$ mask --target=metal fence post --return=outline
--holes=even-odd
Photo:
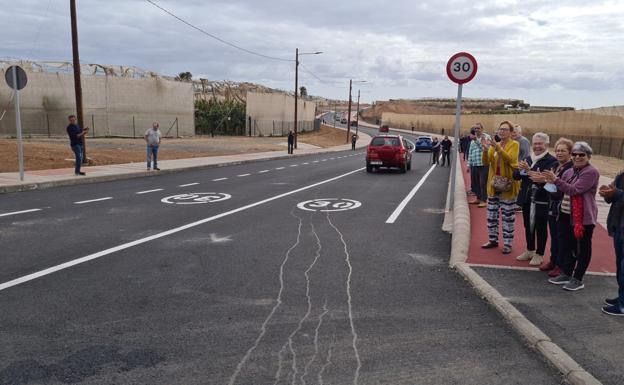
[[[135,117],[133,114],[133,138],[136,138],[135,125]]]
[[[46,113],[47,129],[48,138],[50,138],[51,134],[50,133],[50,128],[49,115],[50,114]]]
[[[175,120],[176,126],[176,138],[179,138],[179,129],[178,118],[177,116]]]
[[[92,122],[91,129],[93,130],[92,132],[92,136],[94,137],[96,136],[95,133],[94,115],[95,114],[92,114],[92,120],[91,118]]]

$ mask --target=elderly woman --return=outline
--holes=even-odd
[[[559,214],[561,202],[563,194],[557,191],[555,185],[545,185],[545,189],[550,190],[550,200],[548,222],[551,240],[551,245],[550,250],[551,256],[549,261],[542,264],[539,269],[542,271],[548,271],[548,277],[557,277],[561,272],[559,258],[559,253],[561,238],[558,234],[557,227],[557,221]],[[564,172],[572,167],[571,153],[574,143],[570,140],[566,138],[560,138],[555,144],[555,156],[557,160],[557,164],[554,170],[557,177],[561,178]],[[530,176],[535,182],[544,183],[545,179],[538,172],[529,172]]]
[[[515,258],[519,261],[529,261],[530,266],[540,266],[543,262],[545,248],[548,236],[548,210],[550,198],[548,191],[544,189],[545,182],[537,181],[538,179],[531,179],[531,175],[542,170],[551,170],[557,165],[557,159],[548,152],[549,136],[544,133],[540,132],[533,135],[531,144],[532,154],[518,162],[518,169],[514,171],[513,176],[515,180],[521,180],[521,186],[517,201],[521,205],[524,223],[526,243],[526,250]]]
[[[498,247],[499,228],[499,211],[502,212],[502,233],[504,245],[502,249],[503,254],[511,253],[513,241],[515,218],[515,204],[519,189],[519,183],[513,180],[513,172],[518,164],[519,143],[510,138],[515,126],[509,121],[504,121],[499,124],[498,132],[493,141],[485,137],[481,139],[484,149],[482,156],[483,164],[488,166],[487,192],[487,221],[489,241],[480,247],[488,249]]]
[[[591,260],[592,250],[592,237],[598,214],[595,196],[597,191],[600,174],[589,162],[592,154],[592,148],[585,142],[576,142],[571,151],[573,167],[567,170],[559,177],[552,171],[541,172],[547,183],[554,183],[557,189],[563,193],[558,222],[558,232],[561,239],[559,254],[561,274],[548,280],[551,284],[562,285],[565,290],[576,291],[584,288],[583,278]]]

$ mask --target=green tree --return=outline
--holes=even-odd
[[[308,95],[307,90],[305,86],[301,86],[299,89],[299,95],[302,97],[307,97]]]
[[[246,105],[240,101],[232,100],[225,100],[221,101],[214,99],[207,100],[197,100],[195,103],[195,116],[196,134],[209,135],[245,135],[245,127]]]
[[[177,75],[175,79],[175,80],[180,81],[184,81],[188,82],[192,81],[192,73],[190,72],[182,72]]]

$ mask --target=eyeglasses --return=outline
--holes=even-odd
[[[502,131],[510,131],[510,129],[506,127],[499,127],[499,129],[497,130]]]
[[[572,153],[571,156],[574,157],[582,157],[580,158],[586,157],[586,154],[584,153]]]

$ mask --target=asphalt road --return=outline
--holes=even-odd
[[[404,175],[395,170],[366,174],[362,150],[357,150],[119,181],[2,195],[0,202],[0,384],[537,384],[558,384],[561,378],[535,352],[529,351],[504,322],[447,266],[451,236],[441,231],[449,169],[429,166],[430,154],[414,154],[412,170]],[[401,212],[396,209],[427,173],[427,177]],[[386,223],[395,212],[395,223]]]

